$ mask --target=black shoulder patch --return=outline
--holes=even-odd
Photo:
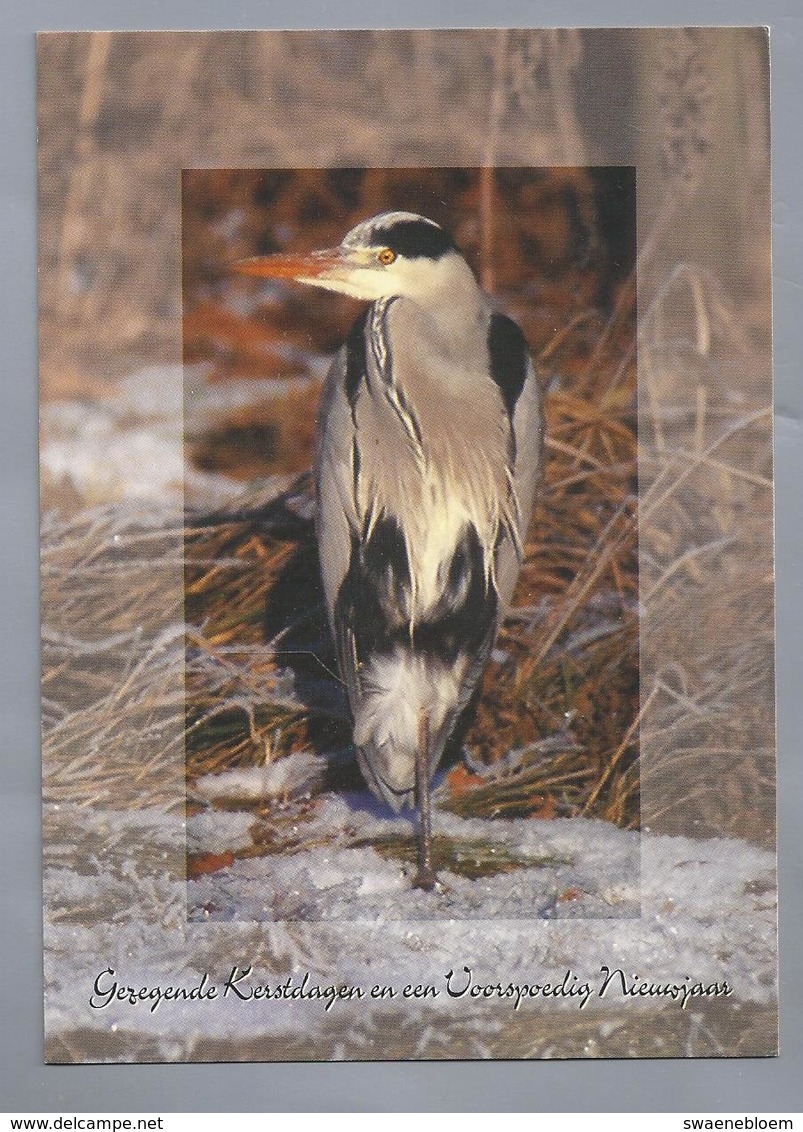
[[[436,260],[448,251],[456,250],[455,245],[448,233],[436,225],[423,220],[400,220],[387,226],[379,227],[374,230],[371,238],[378,244],[384,244],[398,254],[410,258],[426,257]]]
[[[527,375],[529,357],[527,343],[518,325],[506,316],[495,312],[491,318],[488,336],[488,344],[491,376],[501,391],[508,413],[512,418],[515,407],[524,385]]]
[[[366,379],[365,330],[368,312],[366,311],[355,321],[347,337],[346,345],[345,390],[350,404],[353,410],[361,384]]]

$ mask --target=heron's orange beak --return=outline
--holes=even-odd
[[[307,253],[281,253],[273,255],[253,257],[237,261],[233,266],[234,271],[244,274],[264,278],[282,280],[316,280],[334,269],[341,268],[348,262],[340,248]]]

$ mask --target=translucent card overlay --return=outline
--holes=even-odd
[[[768,42],[764,29],[49,34],[39,37],[39,84],[46,1054],[51,1062],[501,1057],[740,1056],[776,1053]],[[300,288],[233,282],[230,263],[244,255],[333,245],[356,220],[393,207],[425,213],[448,228],[498,305],[523,326],[546,389],[547,469],[519,589],[469,718],[437,781],[435,829],[443,886],[432,895],[410,888],[412,824],[372,804],[351,758],[349,722],[320,615],[308,469],[319,381],[360,306]]]
[[[188,746],[190,918],[194,920],[615,918],[639,916],[639,838],[628,831],[638,828],[638,575],[634,317],[617,326],[605,364],[590,364],[603,324],[587,303],[635,270],[635,169],[630,168],[423,168],[287,170],[186,170],[183,177],[185,396],[189,476],[186,498],[192,500],[195,468],[244,476],[251,485],[210,515],[208,505],[187,507],[185,616],[203,638],[188,640]],[[549,403],[552,459],[544,498],[533,519],[531,549],[507,627],[498,637],[486,678],[436,781],[435,864],[451,876],[433,895],[408,891],[415,871],[414,825],[373,800],[354,765],[349,713],[326,618],[312,515],[313,423],[332,343],[344,340],[361,304],[232,273],[235,255],[284,244],[334,246],[361,218],[405,207],[439,218],[535,344]],[[566,839],[545,840],[542,819],[584,815],[608,819],[593,850],[586,821],[581,852]],[[597,214],[618,222],[611,252],[594,237]],[[588,405],[608,395],[613,408],[609,420],[589,419]],[[251,683],[231,680],[234,663],[246,664]],[[212,396],[217,406],[211,424],[202,414]],[[235,843],[220,826],[238,822]],[[233,873],[221,847],[240,859]],[[592,551],[608,545],[610,562]],[[554,328],[575,321],[574,334]],[[576,569],[586,559],[594,573]]]

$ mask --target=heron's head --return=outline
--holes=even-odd
[[[472,271],[446,231],[434,222],[420,215],[404,212],[388,212],[364,221],[349,231],[338,247],[309,253],[283,253],[239,261],[237,271],[265,278],[292,280],[320,287],[366,301],[401,296],[428,304],[442,294],[455,300],[463,293],[478,293],[478,286]]]

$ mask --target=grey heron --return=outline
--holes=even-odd
[[[308,253],[288,253],[242,260],[238,269],[252,275],[310,284],[369,302],[330,368],[319,408],[316,457],[317,531],[323,585],[341,673],[350,701],[358,763],[370,790],[397,811],[417,804],[419,815],[417,888],[432,889],[437,880],[432,857],[430,786],[446,744],[484,668],[519,572],[528,524],[542,472],[542,413],[538,382],[524,336],[515,321],[496,311],[447,231],[431,220],[409,212],[389,212],[358,223],[336,248]]]

